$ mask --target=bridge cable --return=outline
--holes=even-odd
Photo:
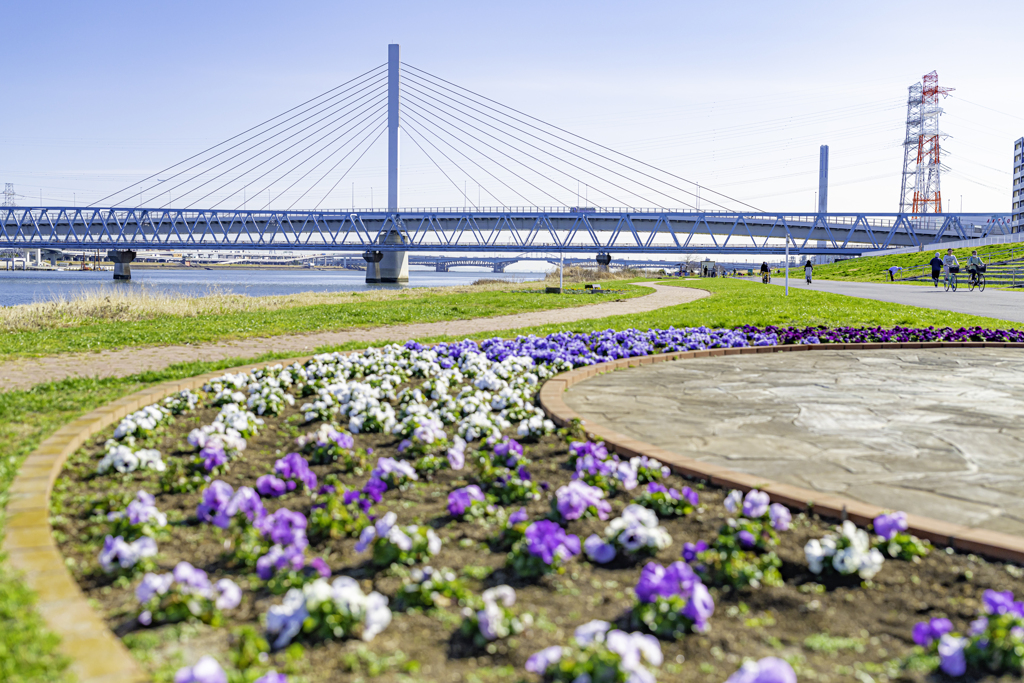
[[[522,129],[511,125],[479,110],[472,107],[469,108],[493,119],[497,120],[502,124],[540,141],[555,148],[580,159],[589,164],[594,165],[601,169],[626,179],[645,188],[690,208],[696,208],[687,202],[678,198],[644,184],[620,172],[602,165],[596,162],[557,145],[549,141]],[[434,97],[424,94],[432,100],[440,102],[462,114],[494,129],[522,143],[530,146],[550,156],[558,158],[556,155],[516,136],[508,132],[469,114],[460,109],[456,109],[454,105],[463,106],[468,106],[461,102],[457,102],[450,97],[441,93],[437,93],[454,104],[449,104]],[[597,173],[583,168],[564,159],[559,159],[574,167],[603,182],[623,190],[645,201],[647,201],[662,209],[666,208],[639,194],[598,175]],[[602,194],[614,200],[624,206],[626,203],[619,199],[612,196],[592,185],[588,184],[588,186],[593,188]],[[504,142],[521,153],[525,153],[506,142]],[[577,180],[578,179],[563,171],[559,171]],[[436,93],[438,92],[427,86],[423,86]],[[421,92],[413,87],[409,88]],[[551,166],[549,163],[545,165]],[[492,134],[491,137],[496,137]]]
[[[337,186],[358,163],[363,157],[373,146],[383,133],[388,130],[388,127],[385,123],[377,135],[363,151],[360,155],[335,183],[314,208],[314,210],[319,209],[320,205],[327,199]]]
[[[491,160],[491,161],[499,166],[508,172],[511,173],[524,182],[530,185],[542,193],[553,199],[556,203],[561,204],[564,206],[568,206],[556,197],[552,195],[536,185],[527,180],[510,169],[506,167],[495,161]],[[466,175],[472,178],[469,174],[460,167],[452,160],[442,151],[435,146],[430,141],[425,139],[425,140],[447,159],[452,163],[456,165],[456,167]],[[523,198],[523,199],[529,203],[529,199],[517,191],[511,190],[516,194]],[[453,146],[442,139],[435,133],[433,134],[440,140],[451,147]],[[493,193],[487,192],[493,197]],[[504,183],[501,183],[507,187],[509,186]],[[483,155],[484,156],[490,160],[490,158]],[[477,164],[478,168],[481,165]],[[416,120],[420,121],[422,125],[422,122],[418,119]],[[471,146],[470,149],[474,149]],[[510,190],[513,189],[509,187]]]
[[[187,195],[240,167],[257,159],[327,119],[333,117],[330,121],[312,132],[300,137],[298,141],[285,148],[286,150],[305,139],[351,115],[359,116],[358,109],[373,106],[384,99],[386,95],[384,89],[378,88],[375,92],[371,91],[363,94],[356,100],[344,106],[341,111],[325,115],[277,142],[246,157],[235,165],[184,193]],[[206,169],[201,173],[186,179],[169,190],[173,190],[199,179],[203,173],[207,173],[259,147],[280,134],[322,113],[318,112],[266,140],[258,142],[228,158]],[[376,98],[377,101],[359,102],[367,97]],[[236,179],[240,179],[253,169],[246,170]],[[337,125],[342,126],[344,121]]]
[[[459,188],[458,186],[429,153],[424,149],[410,132],[408,132],[409,137],[431,162],[434,164],[465,199],[467,203],[474,207],[479,210],[479,206],[471,200],[463,188]],[[472,178],[469,174],[447,156],[443,151],[439,149],[424,136],[424,141],[428,143],[466,176]],[[419,130],[409,124],[408,128],[412,131],[416,131],[417,135],[422,135]],[[493,195],[488,191],[489,194]]]
[[[334,151],[327,155],[320,161],[284,190],[277,195],[279,199],[296,185],[307,177],[311,173],[325,163],[335,155],[341,152],[348,145],[350,141],[347,141],[341,145]],[[337,165],[355,151],[358,147],[365,139],[365,138],[358,143],[344,156],[333,166],[329,169],[327,173],[334,169]],[[327,175],[325,174],[312,186],[308,189],[311,189],[323,179]],[[287,208],[290,210],[296,202],[294,202]],[[308,191],[299,196],[304,196]],[[375,131],[371,131],[370,135]],[[285,173],[282,178],[286,175]]]
[[[189,193],[194,192],[199,189],[263,155],[323,120],[322,118],[290,136],[246,159],[192,189]],[[378,106],[383,103],[386,98],[385,92],[373,95],[377,99],[357,105],[363,109],[355,113],[349,112],[339,115],[333,120],[301,138],[298,142],[302,141],[316,134],[325,128],[336,123],[341,119],[347,116],[354,118],[364,114],[367,109]],[[219,187],[215,190],[194,201],[185,208],[190,208],[200,201],[244,176],[292,149],[297,143],[293,144],[277,152],[265,160],[260,162],[253,167],[243,172],[241,176]],[[347,121],[337,125],[333,130],[336,130],[347,123]],[[237,191],[228,196],[233,196]]]
[[[406,67],[471,94],[478,98],[498,105],[504,108],[554,129],[635,162],[669,176],[690,184],[697,185],[694,181],[682,177],[620,152],[567,130],[546,122],[516,109],[451,82],[402,61]],[[629,168],[656,181],[674,188],[692,196],[696,196],[694,192],[674,185],[649,174],[629,166],[621,162],[591,150],[587,151],[616,164]],[[702,189],[706,189],[714,194],[747,207],[755,211],[762,212],[762,210],[735,198],[702,186]],[[520,121],[523,123],[574,146],[585,149],[582,145],[553,134],[525,121]],[[485,105],[481,105],[514,120],[512,116],[498,109]],[[471,99],[464,95],[438,84],[433,84],[454,93],[465,99]],[[724,209],[730,210],[720,204],[709,200],[709,202]]]
[[[489,132],[482,130],[478,127],[470,123],[462,121],[461,119],[455,119],[460,122],[461,122],[470,127],[510,147],[514,150],[532,159],[537,162],[555,170],[556,171],[578,182],[582,182],[582,179],[578,178],[567,172],[524,151]],[[596,178],[600,181],[618,188],[628,193],[645,201],[652,201],[647,198],[627,188],[617,184],[598,175],[592,171],[590,171],[570,162],[566,161],[569,165],[585,173],[594,178]],[[549,156],[555,157],[557,156],[532,144],[508,133],[491,125],[492,129],[496,130],[501,133],[538,150]],[[588,187],[592,187],[601,194],[619,203],[620,206],[624,206],[627,204],[623,200],[613,196],[593,185],[587,182]],[[477,140],[491,148],[495,149],[494,147],[474,136],[453,123],[448,124],[453,125],[464,134]],[[687,203],[676,198],[661,192],[653,188],[647,188],[664,195],[675,201],[685,204]],[[525,166],[530,167],[521,161],[515,159],[509,155],[505,154],[519,163]],[[572,194],[572,188],[567,188],[563,185],[558,185]],[[610,169],[605,169],[617,175],[622,175]],[[661,206],[654,202],[650,202],[663,209],[666,207]],[[542,175],[546,179],[556,184],[558,183]],[[410,98],[418,100],[415,96],[410,94]],[[452,117],[452,115],[441,112],[449,117]],[[472,118],[479,121],[480,120],[470,115],[470,118]],[[432,108],[437,109],[437,107],[429,104]],[[486,123],[481,121],[485,125],[490,125]],[[415,88],[410,88],[410,90],[415,90]],[[462,113],[461,110],[456,110]],[[588,160],[588,163],[593,163]],[[632,182],[636,182],[631,180]]]
[[[385,63],[349,80],[294,107],[233,136],[164,169],[154,174],[121,189],[98,200],[89,204],[86,208],[90,207],[126,191],[132,187],[141,184],[158,176],[166,172],[205,154],[235,139],[260,128],[280,117],[308,104],[322,98],[328,94],[379,70],[388,67]],[[256,135],[261,135],[294,118],[293,116],[277,124],[269,129]],[[347,88],[346,90],[331,97],[327,101],[336,97],[351,89]],[[309,109],[294,115],[296,116],[300,115]],[[138,195],[137,194],[127,198],[130,199]],[[311,109],[322,104],[321,103],[310,108]],[[225,152],[220,152],[214,158]],[[244,141],[237,144],[244,144]]]
[[[338,110],[322,116],[323,111],[311,115],[266,139],[255,143],[247,148],[182,181],[165,190],[171,192],[197,180],[203,175],[267,143],[274,138],[317,116],[322,117],[270,146],[258,151],[244,159],[227,170],[217,175],[203,183],[184,192],[182,196],[186,196],[230,172],[256,159],[327,119],[334,118],[320,128],[300,138],[299,141],[306,139],[320,130],[335,123],[351,114],[352,110],[367,106],[367,102],[359,102],[367,97],[375,97],[382,102],[386,95],[383,88],[378,87],[375,92],[366,90],[355,93],[345,98],[346,100],[359,95],[358,99],[343,106]],[[330,108],[335,108],[341,103],[337,103]],[[201,165],[207,162],[202,162],[192,167]],[[250,171],[244,171],[241,177]],[[184,171],[171,177],[181,175]],[[375,103],[370,102],[370,107]]]
[[[266,191],[276,183],[282,180],[295,170],[311,160],[315,157],[365,121],[370,117],[374,117],[373,121],[353,135],[353,137],[360,135],[368,127],[376,123],[387,107],[386,103],[382,103],[374,112],[372,112],[345,131],[341,133],[290,169],[266,186],[260,189],[254,196],[260,196],[262,192]],[[255,179],[244,187],[247,187],[261,178],[280,167],[282,165],[290,161],[327,137],[335,131],[331,131],[305,147],[301,150]],[[209,208],[214,208],[228,198],[224,198]],[[271,205],[269,199],[263,210],[265,210]],[[237,194],[237,189],[233,195],[229,195],[229,197]],[[280,197],[282,193],[277,196]]]
[[[465,135],[496,151],[509,159],[515,163],[519,164],[536,173],[545,179],[572,194],[573,190],[565,186],[537,171],[528,164],[522,161],[467,132],[454,123],[435,114],[426,110],[409,108],[409,111],[415,111],[417,115],[421,115],[430,116],[434,119],[439,119],[442,123],[438,123],[428,120],[422,120],[423,125],[431,125],[431,130],[438,129],[448,136],[463,144],[472,151],[498,166],[507,172],[511,173],[525,182],[530,183],[502,164],[459,137],[455,135],[443,125],[452,126]],[[500,142],[525,155],[541,164],[545,165],[562,174],[567,175],[574,180],[579,180],[559,169],[518,149],[497,137],[490,135]],[[530,200],[503,182],[499,180],[506,187],[521,197],[530,205]],[[476,161],[472,162],[497,180],[497,177],[492,174]],[[413,102],[421,102],[418,98],[410,93],[407,93]],[[451,143],[444,140],[438,136],[438,139],[442,139],[447,145],[455,149]],[[466,156],[463,152],[459,153]]]
[[[309,145],[247,183],[240,188],[218,201],[211,209],[247,188],[251,185],[321,140],[330,135],[349,123],[356,118],[363,117],[341,134],[344,135],[360,125],[368,119],[379,115],[386,107],[386,96],[380,95],[376,100],[365,104],[364,109],[352,115],[348,120],[339,124]],[[283,149],[244,172],[239,177],[229,181],[199,199],[192,202],[191,206],[239,180],[262,166],[273,161],[278,157],[289,152],[298,145],[294,144]],[[300,143],[316,134],[331,124],[328,124],[301,139]],[[223,172],[219,177],[228,173],[233,169]],[[242,162],[234,167],[235,168],[247,162]],[[207,181],[204,185],[212,181]]]
[[[436,138],[461,155],[486,173],[523,200],[529,205],[535,205],[529,198],[522,194],[493,174],[478,162],[474,160],[449,142],[438,135],[433,129],[439,126],[428,121],[419,118],[420,112],[413,113],[412,108],[406,110],[407,114],[426,128],[429,124],[434,126],[428,129]],[[469,145],[463,141],[470,150],[479,154],[504,170],[529,183],[515,172]],[[487,192],[493,197],[504,207],[507,205],[492,193]],[[451,137],[456,137],[446,131],[442,131]]]

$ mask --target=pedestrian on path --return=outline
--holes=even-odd
[[[931,274],[935,287],[937,287],[940,274],[943,267],[943,262],[938,251],[930,262],[931,270]]]
[[[903,270],[901,266],[893,266],[888,269],[891,281],[895,281],[895,275]]]
[[[809,286],[812,282],[813,266],[810,259],[808,259],[805,264],[804,268],[806,281]]]
[[[946,256],[943,259],[943,263],[945,274],[944,282],[949,280],[951,275],[957,273],[959,270],[959,263],[953,252],[952,248],[948,248]]]

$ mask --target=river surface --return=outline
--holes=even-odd
[[[410,270],[410,283],[366,285],[364,271],[298,269],[269,269],[247,268],[205,270],[201,268],[168,268],[150,269],[133,267],[131,281],[113,281],[113,272],[73,271],[0,271],[0,305],[7,306],[74,298],[88,291],[120,289],[126,288],[178,295],[197,296],[213,293],[231,293],[252,296],[284,295],[305,292],[361,291],[372,289],[398,289],[406,287],[430,287],[466,285],[480,279],[503,279],[511,281],[543,280],[544,273],[527,272],[492,273],[488,271],[458,271],[439,273],[429,270]]]

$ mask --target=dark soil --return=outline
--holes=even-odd
[[[100,477],[92,475],[110,431],[97,436],[70,460],[53,493],[53,522],[59,545],[81,586],[111,627],[158,680],[169,680],[176,668],[211,653],[228,666],[233,630],[248,624],[262,630],[260,622],[270,606],[281,602],[254,577],[231,569],[223,554],[231,533],[198,522],[194,514],[201,493],[162,495],[156,473]],[[710,632],[662,643],[666,661],[658,674],[661,681],[724,681],[747,657],[782,656],[792,662],[801,681],[938,680],[903,666],[914,649],[910,631],[917,621],[945,615],[963,632],[979,610],[981,593],[988,588],[1024,594],[1024,570],[970,555],[951,554],[939,547],[920,563],[888,561],[872,583],[822,580],[807,571],[802,548],[809,538],[822,536],[834,521],[796,514],[792,531],[782,533],[778,553],[783,561],[784,587],[736,590],[711,588],[717,604]],[[519,610],[535,615],[533,628],[487,650],[476,650],[458,635],[459,607],[428,614],[395,612],[391,625],[370,643],[353,640],[309,642],[272,655],[267,665],[311,681],[462,681],[484,683],[533,679],[522,669],[527,656],[547,646],[567,642],[576,626],[596,618],[626,624],[641,565],[603,569],[578,559],[568,564],[567,573],[525,582],[504,569],[505,553],[492,551],[487,542],[500,532],[496,523],[454,521],[446,511],[447,493],[474,480],[471,465],[461,472],[441,471],[432,482],[418,482],[405,491],[389,491],[374,514],[394,509],[401,524],[428,524],[436,528],[445,545],[431,565],[468,571],[467,583],[476,591],[505,582],[517,589]],[[184,559],[218,577],[233,577],[245,591],[241,607],[226,613],[223,627],[183,624],[144,629],[137,626],[136,580],[116,582],[104,576],[95,561],[107,529],[88,520],[98,501],[120,497],[112,509],[121,509],[140,488],[151,492],[170,520],[168,536],[159,541],[158,566],[165,572]],[[318,426],[298,425],[296,408],[272,418],[222,479],[233,486],[254,486],[257,477],[270,471],[275,460],[292,450],[295,437]],[[668,485],[698,488],[702,507],[690,517],[662,520],[674,542],[655,559],[665,565],[680,558],[683,542],[712,539],[725,518],[724,492],[673,476]],[[392,598],[402,581],[392,570],[377,570],[353,550],[354,538],[311,546],[307,556],[323,556],[335,574],[347,574]],[[534,479],[550,483],[550,493],[526,506],[533,520],[547,513],[554,490],[570,480],[566,443],[554,435],[525,447]],[[167,461],[193,451],[184,440],[190,429],[211,422],[218,410],[209,408],[181,417],[150,441]],[[375,449],[374,456],[396,455],[397,437],[357,434],[356,445]],[[265,500],[269,512],[283,505],[308,515],[312,500],[301,493]],[[571,522],[567,529],[584,540],[591,532],[601,533],[606,523],[591,519]],[[346,486],[361,486],[367,476],[339,475]],[[612,498],[615,515],[631,500],[628,493]],[[337,468],[314,466],[320,480]],[[961,680],[1017,680],[969,676]]]

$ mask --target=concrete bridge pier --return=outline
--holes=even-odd
[[[603,272],[607,271],[610,263],[612,259],[610,254],[606,253],[599,253],[596,258],[596,263],[597,261],[599,271]]]
[[[114,263],[114,267],[113,280],[131,280],[130,264],[136,257],[136,252],[129,250],[109,250],[106,258]]]
[[[381,283],[381,269],[380,265],[384,254],[379,251],[367,251],[363,253],[363,259],[367,262],[365,283],[370,284]]]
[[[407,283],[409,279],[409,263],[407,251],[388,251],[383,253],[383,257],[380,262],[379,267],[380,283]],[[390,232],[383,238],[383,244],[394,245],[407,243],[405,236],[398,232]],[[369,270],[367,278],[369,283]]]
[[[506,263],[495,263],[492,268],[492,273],[504,273],[505,271]]]

